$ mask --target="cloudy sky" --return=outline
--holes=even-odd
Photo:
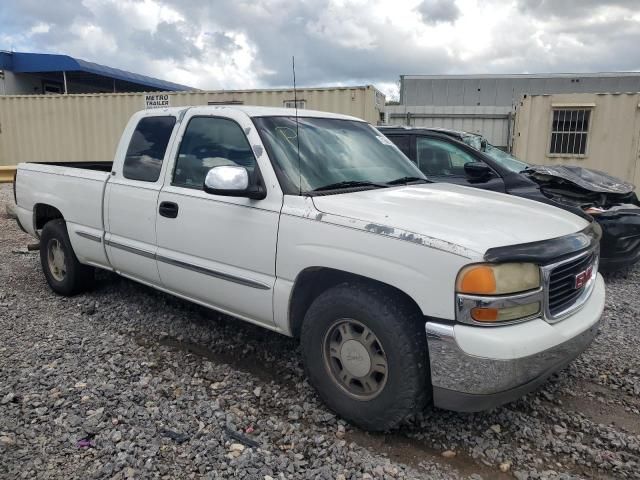
[[[204,89],[281,87],[291,85],[291,57],[295,55],[299,86],[374,84],[390,95],[396,95],[399,74],[575,72],[640,70],[640,0],[599,1],[595,0],[315,0],[24,0],[0,2],[0,49],[68,54],[88,60]]]

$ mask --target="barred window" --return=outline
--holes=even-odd
[[[552,127],[549,154],[582,155],[586,154],[591,109],[583,108],[576,108],[572,109],[554,109],[553,114]]]

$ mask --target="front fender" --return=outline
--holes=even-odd
[[[276,324],[284,331],[290,331],[288,307],[296,278],[302,272],[311,267],[324,267],[357,275],[389,285],[405,293],[417,304],[423,315],[454,320],[454,302],[455,280],[460,268],[476,259],[426,246],[422,244],[370,231],[333,224],[318,216],[301,217],[290,215],[281,215],[276,264],[277,279],[274,294],[274,315]]]

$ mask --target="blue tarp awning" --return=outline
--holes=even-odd
[[[195,90],[191,87],[106,66],[65,55],[13,52],[0,52],[0,69],[8,70],[17,73],[71,72],[83,72],[141,85],[155,89],[170,91],[180,91]]]

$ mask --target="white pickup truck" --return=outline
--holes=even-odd
[[[297,119],[291,109],[208,106],[143,111],[133,115],[122,136],[113,164],[19,164],[16,181],[17,214],[21,228],[40,239],[41,264],[50,287],[61,295],[71,295],[90,287],[95,268],[107,269],[156,288],[300,340],[308,378],[326,404],[344,418],[369,430],[386,430],[429,403],[447,409],[470,412],[491,408],[529,392],[583,351],[596,335],[605,300],[604,282],[597,272],[599,231],[597,225],[559,209],[525,199],[448,184],[432,183],[383,135],[360,119],[307,110]]]

